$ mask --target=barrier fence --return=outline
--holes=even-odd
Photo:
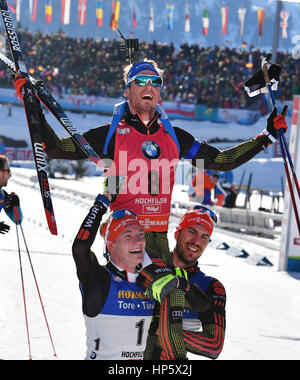
[[[281,226],[283,215],[270,212],[259,211],[255,211],[239,208],[228,208],[217,206],[211,207],[216,213],[218,217],[218,228],[226,228],[235,231],[239,231],[249,233],[253,233],[261,235],[266,235],[270,237],[280,236],[281,232]],[[189,208],[193,207],[191,203],[184,203],[175,201],[172,205],[171,214],[180,218]]]

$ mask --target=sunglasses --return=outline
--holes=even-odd
[[[113,219],[117,220],[129,215],[133,216],[137,218],[137,215],[133,212],[129,210],[125,209],[119,209],[121,210],[117,210],[111,214],[110,218]]]
[[[9,169],[0,169],[1,172],[8,172],[10,175],[11,171],[10,169]]]
[[[204,213],[208,212],[210,217],[214,224],[217,224],[217,216],[213,211],[206,207],[202,205],[196,205],[195,207],[194,205],[193,211],[194,211],[198,213],[204,214]]]
[[[142,86],[146,86],[149,81],[150,81],[152,86],[154,87],[158,87],[163,85],[163,81],[161,77],[160,76],[152,75],[136,75],[127,80],[126,88],[128,87],[130,83],[134,81],[137,85]]]

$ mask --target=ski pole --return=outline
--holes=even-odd
[[[300,187],[291,156],[288,148],[288,144],[285,136],[281,128],[279,131],[279,141],[281,140],[282,143],[284,147],[284,151],[283,154],[286,154],[293,176],[294,180],[297,190],[299,198],[300,200]],[[262,69],[270,96],[271,100],[272,107],[273,109],[277,106],[276,105],[274,94],[272,89],[266,65],[267,65],[267,61],[271,58],[272,54],[270,53],[269,53],[264,62]]]
[[[294,180],[299,198],[300,200],[300,186],[298,180],[293,163],[291,157],[291,156],[289,153],[287,142],[284,134],[281,129],[279,132],[281,132],[281,137],[284,147],[285,151],[286,151],[290,167],[291,171],[293,175]]]
[[[22,226],[20,222],[20,219],[17,207],[14,207],[14,213],[16,222],[19,222],[17,225],[19,224],[22,234],[27,254],[32,272],[36,286],[36,287],[40,301],[45,321],[49,335],[54,354],[55,357],[57,357],[52,337],[50,330],[49,324],[47,319],[43,303],[38,284],[37,280],[33,266],[31,258],[27,244]]]
[[[18,247],[19,263],[21,278],[22,290],[24,307],[25,317],[26,328],[28,345],[29,353],[29,360],[32,360],[31,351],[30,339],[29,332],[28,320],[27,313],[26,301],[25,292],[24,281],[22,265],[21,253],[20,246],[18,230],[18,225],[16,224],[17,241]]]
[[[293,186],[291,180],[286,157],[288,157],[289,163],[292,163],[292,162],[283,131],[280,129],[278,132],[283,161],[289,188],[290,192],[295,216],[299,234],[300,236],[300,221],[297,209],[294,193]],[[271,58],[272,54],[270,53],[267,57],[262,59],[262,70],[267,87],[270,95],[271,103],[273,110],[276,106],[276,104],[273,92],[271,87],[271,83],[268,72],[267,65],[267,61]],[[295,181],[297,186],[298,194],[299,196],[299,185],[295,171],[293,170],[294,166],[292,164],[291,169],[293,173]],[[283,111],[285,114],[285,109]]]

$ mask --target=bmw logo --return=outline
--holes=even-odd
[[[149,159],[155,159],[159,158],[161,152],[160,149],[159,145],[155,142],[150,140],[146,140],[142,145],[142,152],[145,157]]]
[[[97,355],[93,350],[90,355],[90,359],[93,360],[95,360],[97,357]]]

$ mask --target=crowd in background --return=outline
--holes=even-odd
[[[265,52],[247,48],[236,49],[232,48],[204,48],[197,45],[184,44],[177,50],[171,45],[154,42],[150,44],[141,42],[137,58],[141,59],[146,57],[157,61],[160,68],[165,69],[163,93],[163,100],[176,101],[205,105],[210,107],[243,108],[251,106],[244,93],[242,85],[251,75],[251,69],[246,66],[250,61],[250,53],[253,65],[252,73],[259,69],[261,55]],[[119,50],[119,41],[97,40],[90,38],[75,38],[62,34],[47,35],[38,32],[33,34],[26,31],[18,33],[22,48],[25,62],[32,76],[42,79],[53,91],[54,87],[59,94],[82,94],[120,98],[123,94],[124,88],[122,76],[122,68],[127,64]],[[277,61],[283,68],[281,76],[280,88],[277,95],[282,101],[291,100],[294,94],[300,94],[300,69],[299,60],[294,60],[289,53],[278,52]],[[0,65],[0,87],[12,87],[11,79],[5,68]]]

